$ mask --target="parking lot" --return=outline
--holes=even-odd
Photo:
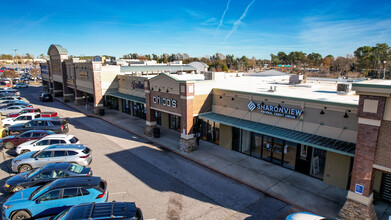
[[[91,165],[94,175],[107,180],[109,189],[109,201],[135,201],[138,207],[142,209],[145,219],[283,219],[286,215],[294,210],[292,206],[284,202],[268,196],[260,192],[190,161],[174,153],[160,149],[147,141],[108,123],[96,118],[91,118],[73,110],[57,101],[43,104],[37,100],[41,87],[20,88],[21,96],[25,97],[30,103],[44,111],[57,111],[59,116],[67,119],[70,129],[69,133],[74,135],[84,144],[91,148],[93,159]],[[0,183],[2,187],[6,179],[13,174],[10,169],[10,161],[16,155],[14,150],[1,149],[0,168]],[[10,196],[0,189],[0,202],[4,201]]]

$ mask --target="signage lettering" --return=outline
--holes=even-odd
[[[301,116],[303,114],[303,110],[301,109],[297,109],[282,107],[280,105],[276,106],[274,105],[260,104],[256,104],[252,101],[248,104],[248,108],[252,111],[256,109],[260,110],[262,112],[260,113],[266,114],[273,115],[281,117],[292,118],[294,119]]]
[[[177,106],[176,100],[168,98],[162,98],[158,96],[153,96],[152,101],[154,102],[152,103],[158,104],[162,104],[160,105],[171,107],[176,108]]]
[[[79,72],[79,78],[88,78],[88,73],[83,71],[84,72]]]

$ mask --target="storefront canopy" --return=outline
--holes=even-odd
[[[131,95],[125,94],[118,92],[112,92],[114,93],[109,93],[104,95],[108,95],[119,98],[132,101],[145,104],[146,103],[145,98],[140,97]]]
[[[278,138],[321,149],[352,157],[354,157],[355,150],[356,144],[335,139],[324,137],[317,135],[302,132],[266,124],[258,123],[250,121],[214,113],[206,113],[198,116],[204,119],[213,121],[228,125],[234,127],[246,130],[261,134],[270,136]]]

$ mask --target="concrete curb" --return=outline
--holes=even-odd
[[[55,99],[56,100],[63,103],[65,105],[89,117],[96,118],[104,121],[110,124],[128,132],[138,137],[145,139],[155,145],[166,150],[168,150],[187,159],[191,161],[207,168],[211,170],[236,181],[263,193],[271,197],[275,198],[293,206],[303,210],[307,212],[310,212],[314,214],[318,214],[312,211],[284,199],[270,193],[253,185],[247,183],[239,179],[229,175],[209,166],[198,161],[190,157],[183,153],[178,152],[153,140],[148,137],[149,136],[141,135],[137,134],[130,130],[105,119],[96,115],[92,114],[87,114],[61,100]]]

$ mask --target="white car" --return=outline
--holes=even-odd
[[[16,153],[19,154],[32,151],[38,151],[43,149],[51,145],[66,144],[79,144],[79,140],[73,135],[61,134],[52,134],[54,135],[49,135],[42,138],[43,139],[29,141],[21,144],[16,147]]]
[[[12,125],[26,123],[36,118],[40,118],[40,114],[38,113],[25,113],[13,118],[7,118],[2,120],[2,125],[4,128]]]
[[[24,83],[18,83],[13,87],[16,88],[28,88],[28,84]]]
[[[326,218],[324,217],[307,212],[299,212],[287,216],[286,220],[321,220]]]
[[[22,110],[28,107],[21,105],[14,105],[16,106],[11,106],[6,108],[0,109],[1,116],[2,115],[7,115],[11,113],[18,113]]]

